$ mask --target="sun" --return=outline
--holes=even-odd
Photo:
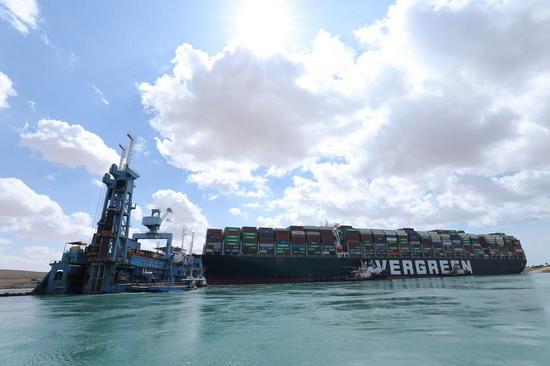
[[[283,0],[242,0],[238,6],[234,20],[235,24],[235,32],[234,41],[240,46],[245,46],[261,56],[267,56],[274,53],[281,52],[287,49],[291,46],[294,30],[293,14],[287,2]]]

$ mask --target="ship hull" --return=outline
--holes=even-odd
[[[453,270],[457,265],[463,269],[465,274],[482,275],[517,274],[524,270],[527,261],[520,259],[485,259],[479,258],[457,259],[449,259],[445,258],[435,259],[403,258],[399,259],[346,257],[346,258],[303,256],[299,257],[226,255],[203,255],[203,261],[208,285],[243,284],[292,283],[334,281],[342,280],[348,277],[352,270],[360,266],[362,260],[373,260],[380,267],[388,273],[387,278],[441,277],[454,275]]]

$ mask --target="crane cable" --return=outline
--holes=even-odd
[[[91,224],[91,230],[89,240],[90,245],[91,243],[93,238],[95,225],[96,226],[100,208],[102,195],[103,196],[104,195],[106,190],[106,186],[101,186],[103,187],[100,187],[95,211],[94,215],[94,219],[92,223]]]

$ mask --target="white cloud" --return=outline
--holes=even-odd
[[[90,173],[97,174],[102,174],[106,172],[112,163],[117,163],[119,158],[117,153],[105,144],[101,137],[85,129],[80,125],[57,120],[42,119],[38,122],[35,131],[25,131],[21,133],[21,144],[33,150],[41,153],[46,160],[56,162],[73,168],[81,166],[85,167]]]
[[[105,186],[102,180],[97,178],[92,178],[91,183],[92,181],[92,184],[96,187],[101,188],[105,187]]]
[[[202,187],[215,187],[224,192],[261,195],[266,193],[262,178],[254,170],[263,166],[288,169],[297,166],[304,159],[314,155],[329,132],[336,112],[342,108],[337,95],[317,95],[297,85],[296,80],[303,72],[303,64],[281,55],[259,58],[249,50],[238,48],[226,48],[221,54],[210,56],[185,44],[177,48],[172,74],[159,77],[153,84],[143,83],[139,85],[144,106],[155,114],[150,124],[161,134],[156,143],[158,150],[172,165],[192,171],[190,180]],[[239,183],[245,183],[253,188],[243,189]]]
[[[54,250],[45,246],[26,246],[14,252],[8,252],[3,249],[5,248],[0,247],[0,268],[7,269],[11,269],[35,271],[49,271],[49,264],[54,260],[59,260],[62,254],[61,250]],[[41,280],[41,277],[36,279]]]
[[[35,240],[57,240],[61,241],[84,240],[89,239],[91,227],[91,217],[85,212],[76,212],[69,215],[65,214],[59,204],[54,201],[47,196],[35,192],[22,181],[16,178],[0,178],[0,206],[2,210],[0,214],[0,232],[7,232]]]
[[[242,205],[243,207],[251,209],[257,209],[261,207],[261,204],[260,204],[256,202],[250,202]]]
[[[185,229],[185,247],[188,251],[190,245],[191,235],[194,231],[195,236],[193,252],[200,253],[205,240],[206,229],[208,224],[207,220],[200,207],[190,201],[188,197],[184,193],[178,192],[168,189],[159,190],[152,195],[152,202],[148,205],[148,209],[155,208],[161,209],[163,213],[167,208],[171,208],[173,212],[169,220],[164,221],[161,228],[162,231],[172,232],[174,235],[174,245],[181,246],[182,231]],[[135,214],[148,215],[151,212],[138,212]]]
[[[0,71],[0,109],[9,107],[7,100],[8,97],[12,97],[17,95],[17,93],[13,87],[13,84],[9,77],[4,73]]]
[[[2,18],[9,22],[15,29],[24,34],[28,34],[29,29],[36,29],[39,15],[40,12],[36,0],[0,0],[0,18]]]
[[[53,173],[46,175],[45,178],[51,181],[54,181],[59,175],[60,177],[60,173]]]
[[[109,105],[109,102],[102,91],[96,86],[93,83],[91,86],[92,88],[98,96],[99,96],[102,103],[107,106]]]
[[[550,198],[546,188],[550,169],[550,103],[548,87],[550,80],[550,8],[545,1],[510,2],[500,1],[399,1],[391,6],[386,17],[354,32],[362,47],[354,49],[326,31],[320,31],[309,49],[300,54],[258,57],[249,50],[229,47],[212,56],[185,44],[177,49],[172,72],[139,86],[144,107],[153,114],[151,125],[158,132],[157,149],[172,164],[190,172],[189,180],[202,188],[215,188],[221,192],[270,198],[264,205],[265,212],[256,220],[261,224],[318,223],[326,220],[365,226],[416,226],[426,228],[452,225],[491,226],[543,220],[550,216]],[[272,198],[271,182],[280,185],[288,174],[294,178],[279,197]]]
[[[231,208],[227,211],[232,215],[235,216],[239,216],[245,218],[249,217],[248,216],[245,212],[242,212],[240,208],[233,207],[235,208]]]
[[[11,244],[12,242],[11,240],[3,238],[0,238],[0,246],[5,245]]]
[[[285,190],[281,198],[267,202],[265,213],[256,219],[262,225],[286,226],[290,224],[317,224],[325,221],[372,227],[396,227],[413,226],[419,229],[430,229],[458,224],[476,227],[517,224],[550,219],[550,198],[545,189],[549,183],[550,171],[524,172],[500,178],[495,178],[473,174],[458,174],[447,169],[440,169],[428,174],[404,178],[395,176],[389,177],[362,178],[354,177],[348,166],[340,165],[322,164],[313,169],[315,175],[311,178],[294,177],[293,185]]]

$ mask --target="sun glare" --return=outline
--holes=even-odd
[[[265,56],[269,55],[273,53],[283,51],[291,46],[293,31],[292,13],[287,2],[282,0],[242,0],[239,5],[235,19],[235,40],[238,45],[244,46],[249,48],[260,55]]]

